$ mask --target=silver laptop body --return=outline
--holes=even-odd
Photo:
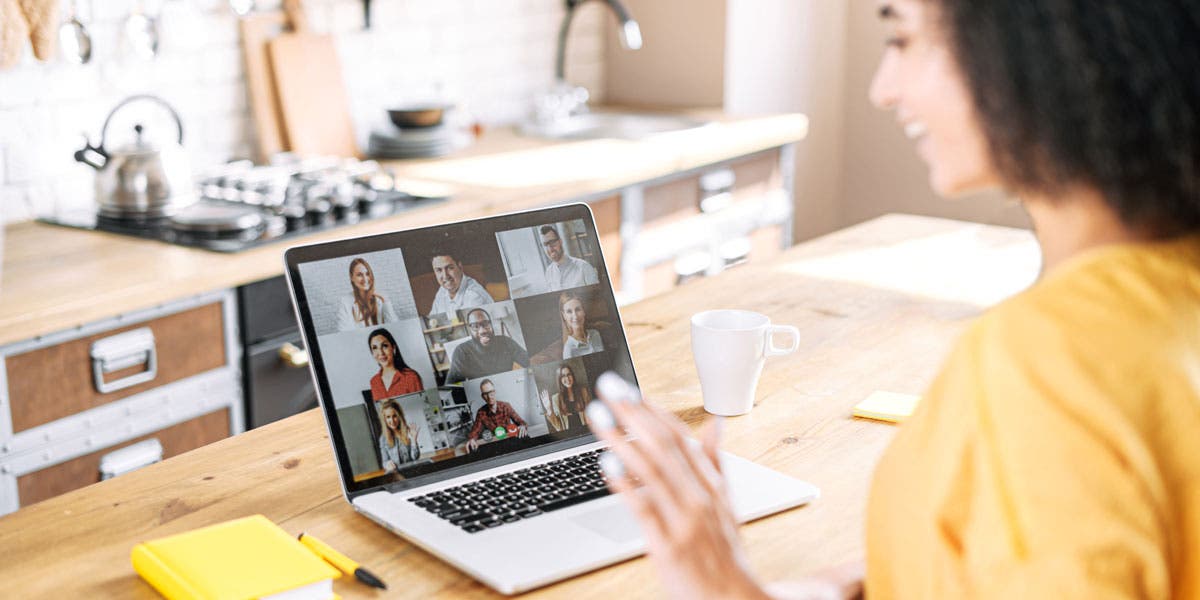
[[[619,497],[604,494],[588,473],[601,444],[588,430],[581,414],[597,376],[608,369],[637,382],[591,213],[585,204],[574,204],[439,226],[292,248],[285,253],[286,272],[344,492],[355,510],[501,593],[515,594],[636,556],[646,549],[637,524]],[[721,457],[738,520],[744,522],[810,502],[820,494],[816,487],[724,452]],[[515,498],[521,502],[487,506],[497,496]],[[553,482],[545,495],[539,480]],[[522,504],[524,513],[504,510]]]

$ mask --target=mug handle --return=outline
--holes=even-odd
[[[769,325],[766,331],[764,356],[779,356],[789,354],[797,350],[799,346],[800,336],[798,328],[788,325]],[[788,334],[791,338],[790,344],[786,347],[775,346],[775,334],[784,333]]]

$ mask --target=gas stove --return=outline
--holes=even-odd
[[[254,166],[247,161],[230,163],[201,176],[194,201],[166,214],[154,214],[84,211],[56,215],[40,221],[57,225],[128,235],[219,252],[235,252],[308,234],[313,232],[388,216],[448,199],[449,195],[415,195],[398,188],[395,177],[375,162],[337,159],[319,159],[282,165]]]

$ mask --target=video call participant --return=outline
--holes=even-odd
[[[547,256],[552,263],[546,268],[545,274],[549,289],[548,291],[555,291],[599,283],[596,269],[582,259],[569,256],[564,249],[562,241],[556,229],[551,225],[544,225],[540,229],[542,244]]]
[[[390,303],[382,296],[375,292],[375,281],[372,269],[363,258],[355,258],[349,265],[349,277],[352,290],[352,296],[342,298],[337,317],[337,327],[340,332],[357,328],[397,322],[398,319]]]
[[[582,297],[578,294],[571,292],[560,293],[559,304],[563,333],[562,359],[566,359],[602,351],[604,349],[600,334],[596,329],[587,328],[587,317]]]
[[[471,339],[454,349],[446,381],[453,383],[512,370],[517,367],[526,367],[530,364],[527,351],[511,338],[494,332],[493,324],[489,313],[480,307],[470,311],[467,316],[467,326]]]
[[[439,287],[431,307],[430,314],[439,314],[486,305],[495,301],[484,287],[476,280],[463,272],[461,261],[448,251],[441,251],[431,257],[431,265]]]
[[[553,400],[561,406],[563,411],[563,421],[569,427],[572,416],[579,420],[581,424],[586,426],[588,422],[586,415],[586,407],[592,400],[592,396],[585,382],[577,381],[570,365],[563,364],[558,371],[558,391],[554,396]]]
[[[486,404],[478,409],[472,428],[468,436],[467,449],[470,453],[477,449],[480,443],[480,437],[484,431],[493,431],[498,428],[506,429],[510,426],[515,426],[519,429],[517,434],[520,439],[528,436],[526,423],[509,403],[498,400],[495,386],[491,380],[485,378],[480,385],[480,392]]]
[[[399,404],[393,399],[383,402],[381,411],[384,427],[383,432],[379,437],[379,447],[382,465],[386,472],[395,473],[400,465],[420,459],[420,449],[418,443],[418,437],[421,430],[419,424],[409,425]]]
[[[372,399],[378,401],[403,395],[423,391],[423,383],[418,373],[406,364],[391,333],[386,329],[380,328],[371,332],[368,341],[371,352],[381,370],[369,380]]]

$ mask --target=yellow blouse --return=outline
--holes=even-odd
[[[989,311],[964,334],[914,414],[885,453],[874,476],[867,517],[867,598],[1200,598],[1200,236],[1161,243],[1118,245],[1095,249],[1068,260],[1029,289]]]

